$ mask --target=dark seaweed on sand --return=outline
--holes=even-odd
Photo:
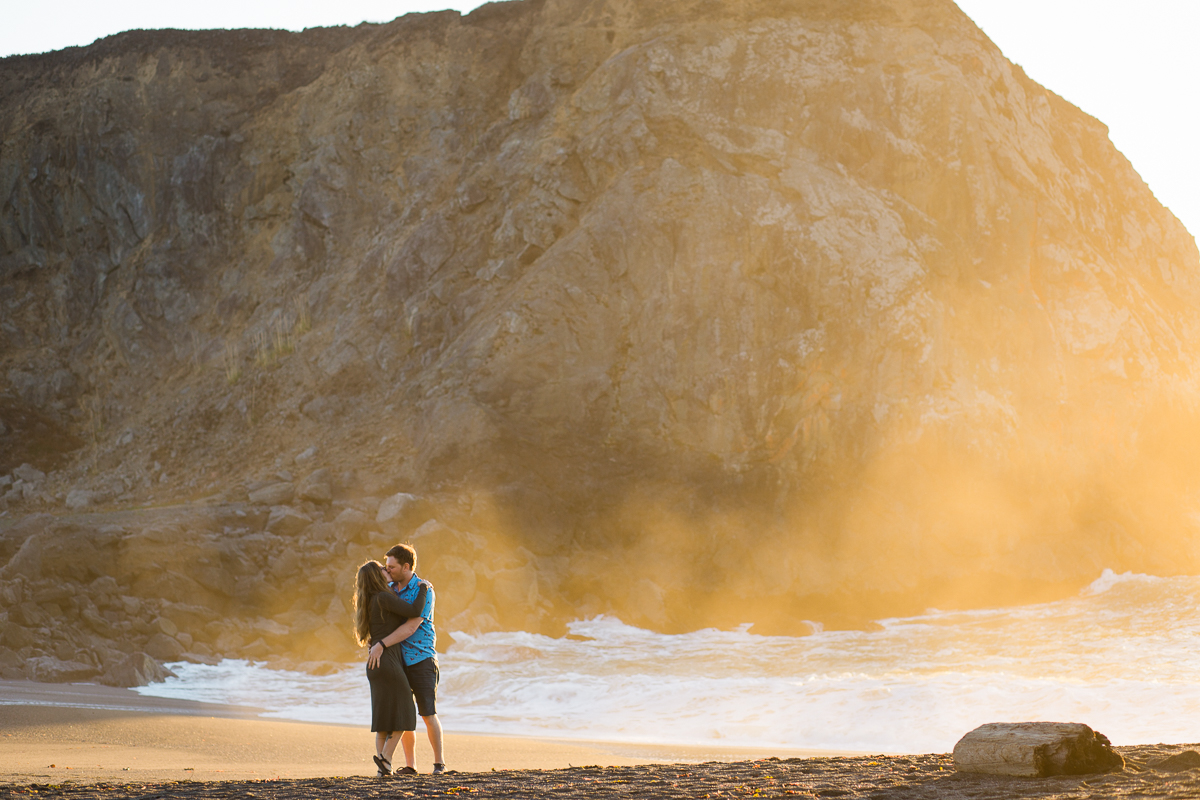
[[[178,798],[218,798],[222,800],[331,800],[453,797],[584,800],[604,798],[657,798],[687,800],[698,798],[846,798],[850,800],[1007,800],[1014,798],[1125,798],[1129,797],[1200,798],[1200,768],[1194,745],[1117,747],[1129,764],[1125,772],[1097,775],[1028,779],[958,774],[949,754],[910,756],[871,756],[847,758],[771,759],[730,763],[651,765],[612,767],[584,766],[555,770],[516,770],[389,778],[343,777],[215,782],[185,781],[145,784],[32,784],[0,786],[0,798],[56,798],[122,800],[174,800]]]

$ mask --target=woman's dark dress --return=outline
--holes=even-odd
[[[416,726],[416,714],[412,692],[403,668],[401,648],[398,644],[385,648],[377,669],[367,668],[367,676],[370,684],[372,704],[372,732],[413,731]],[[376,593],[371,599],[369,609],[370,646],[392,633],[409,618],[419,615],[425,601],[426,587],[422,585],[417,596],[412,604],[403,601],[390,589]]]

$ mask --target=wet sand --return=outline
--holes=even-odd
[[[425,797],[463,794],[499,798],[564,798],[653,797],[658,798],[815,797],[922,799],[1200,797],[1200,769],[1173,771],[1151,765],[1200,745],[1158,745],[1118,747],[1129,763],[1124,773],[1029,780],[957,774],[949,755],[843,755],[720,748],[661,747],[594,742],[565,742],[531,738],[446,734],[448,761],[454,772],[444,776],[373,778],[371,734],[358,728],[259,719],[253,709],[145,698],[127,690],[0,681],[0,797],[113,798],[255,798],[259,800],[360,797]],[[418,769],[427,774],[431,766],[429,745],[418,730]]]

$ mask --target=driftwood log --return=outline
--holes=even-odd
[[[953,756],[956,769],[961,772],[1030,777],[1044,777],[1054,775],[1074,775],[1118,771],[1124,768],[1124,759],[1113,750],[1107,737],[1080,723],[1027,722],[1023,723],[992,723],[983,725],[964,735],[954,747]]]

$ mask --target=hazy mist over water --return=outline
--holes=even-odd
[[[1076,597],[1052,603],[881,620],[881,631],[824,631],[808,637],[762,637],[740,630],[663,635],[602,617],[571,624],[575,639],[555,639],[529,633],[454,634],[455,644],[442,658],[439,715],[451,731],[654,743],[844,749],[878,752],[940,752],[950,750],[961,735],[984,722],[1038,720],[1083,722],[1108,735],[1115,744],[1200,741],[1200,656],[1196,649],[1199,577],[1164,578],[1108,571]],[[239,660],[212,666],[171,664],[180,677],[139,689],[142,694],[258,706],[276,718],[369,726],[369,691],[359,663],[326,677],[276,671]]]

